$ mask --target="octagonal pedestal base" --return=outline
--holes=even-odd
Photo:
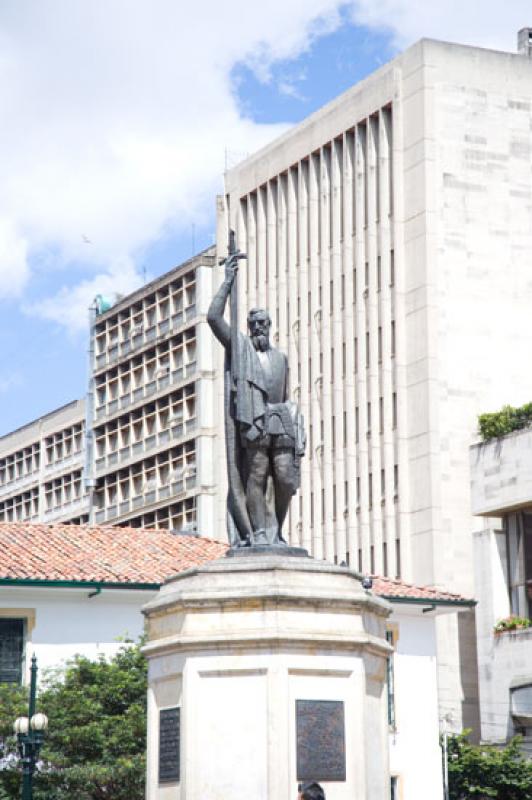
[[[149,664],[148,741],[148,800],[296,800],[298,779],[315,779],[324,785],[328,800],[389,800],[389,789],[385,677],[388,648],[385,638],[385,621],[390,609],[386,603],[363,590],[357,575],[347,569],[304,557],[250,554],[245,558],[227,558],[181,574],[167,582],[146,608],[148,639],[145,649]]]

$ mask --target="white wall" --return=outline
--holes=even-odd
[[[434,612],[423,614],[421,607],[395,605],[389,624],[399,626],[394,659],[396,731],[390,733],[390,760],[391,774],[399,776],[400,788],[399,796],[404,800],[440,800],[442,796],[442,762],[439,735],[435,621]]]
[[[142,604],[152,597],[153,593],[148,591],[104,590],[100,594],[90,598],[91,589],[44,588],[10,587],[0,586],[0,613],[5,617],[13,608],[13,616],[24,615],[31,610],[26,651],[26,668],[28,672],[33,652],[37,656],[39,671],[64,664],[66,660],[79,653],[94,659],[100,654],[113,655],[121,645],[118,639],[125,636],[136,640],[143,632],[143,620],[140,610]]]

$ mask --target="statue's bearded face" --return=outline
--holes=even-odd
[[[271,323],[268,313],[262,310],[251,312],[248,318],[248,326],[251,339],[256,350],[264,351],[270,348],[269,335]]]

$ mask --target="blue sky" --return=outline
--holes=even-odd
[[[124,0],[66,5],[59,0],[4,1],[0,10],[0,107],[9,123],[0,134],[3,157],[0,167],[0,327],[3,357],[0,369],[0,435],[84,394],[87,376],[86,307],[96,292],[129,291],[176,265],[213,241],[215,193],[221,190],[225,159],[255,150],[389,60],[401,48],[423,35],[512,49],[516,29],[526,23],[526,2],[515,0],[504,12],[496,0],[483,3],[483,30],[477,30],[477,12],[451,0],[432,5],[420,0],[305,0],[271,0],[267,9],[239,0],[201,0],[185,12],[177,0],[155,0],[149,9],[141,0]]]

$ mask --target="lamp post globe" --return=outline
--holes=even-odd
[[[31,729],[34,731],[43,732],[47,730],[48,724],[48,719],[46,715],[42,713],[37,713],[32,716],[30,721]]]
[[[29,721],[28,717],[20,717],[15,720],[13,727],[15,733],[24,735],[28,733],[29,729]]]

